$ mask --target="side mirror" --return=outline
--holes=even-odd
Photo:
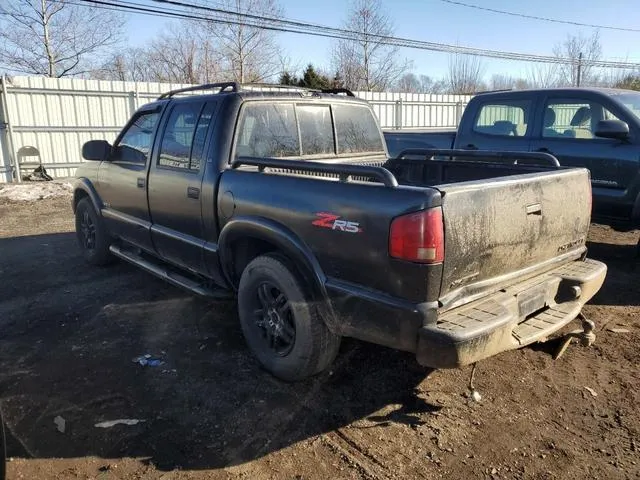
[[[84,159],[94,161],[105,161],[109,156],[111,152],[112,147],[107,141],[101,140],[92,140],[85,143],[82,148],[82,155]]]
[[[629,134],[629,127],[627,123],[619,120],[615,120],[602,120],[597,123],[595,134],[596,137],[616,139],[623,140],[627,138]]]

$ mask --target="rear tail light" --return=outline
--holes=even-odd
[[[439,206],[431,209],[404,215],[396,218],[391,222],[389,245],[389,253],[391,257],[414,262],[431,264],[444,262],[444,232],[442,210]]]

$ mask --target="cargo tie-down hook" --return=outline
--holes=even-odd
[[[564,353],[574,338],[577,338],[582,346],[587,347],[592,345],[596,341],[596,336],[594,332],[595,328],[594,322],[588,319],[581,313],[577,317],[582,321],[582,331],[579,330],[571,332],[565,335],[561,343],[554,356],[554,359],[559,359]]]

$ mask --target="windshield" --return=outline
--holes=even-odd
[[[638,120],[640,120],[640,92],[636,93],[630,92],[624,92],[626,93],[617,94],[613,95],[614,98],[625,106],[630,111],[635,115]]]

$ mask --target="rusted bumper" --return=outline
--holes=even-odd
[[[593,297],[601,287],[605,279],[607,268],[605,264],[590,259],[575,261],[482,299],[440,314],[435,324],[420,328],[416,356],[420,364],[434,368],[454,368],[470,364],[504,351],[515,349],[535,342],[544,341],[551,335],[576,318],[585,303]]]

